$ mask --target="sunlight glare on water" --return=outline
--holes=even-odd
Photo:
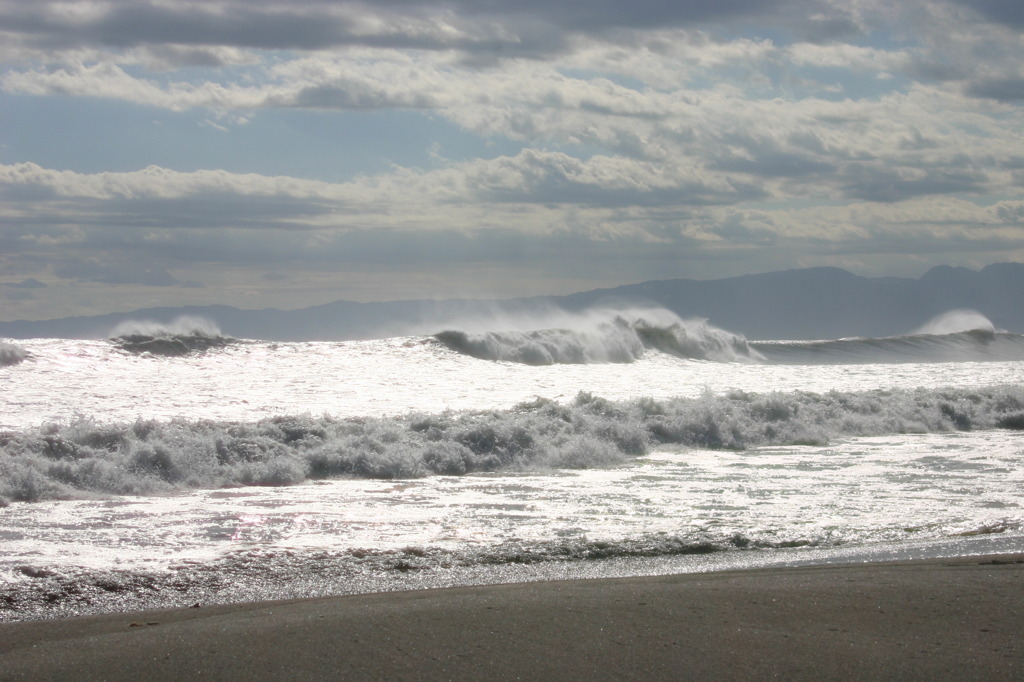
[[[1022,444],[1011,432],[984,432],[853,439],[825,447],[800,446],[760,448],[744,452],[663,449],[613,469],[567,470],[537,474],[487,474],[394,481],[354,480],[321,481],[292,487],[197,491],[168,497],[127,497],[114,500],[49,502],[13,507],[6,512],[5,555],[0,562],[0,575],[19,564],[54,562],[96,567],[160,568],[176,561],[208,559],[228,551],[256,548],[285,550],[432,547],[451,548],[474,544],[549,542],[567,538],[589,541],[615,541],[643,535],[670,535],[694,541],[735,537],[772,546],[894,541],[981,532],[1021,524]]]
[[[762,358],[712,362],[646,348],[635,362],[535,365],[470,357],[427,337],[332,343],[227,342],[213,349],[171,357],[128,352],[107,341],[32,340],[18,343],[28,355],[0,372],[4,409],[0,414],[0,542],[0,575],[10,606],[0,617],[69,602],[100,610],[126,596],[235,598],[262,580],[267,598],[285,578],[315,577],[327,593],[348,586],[355,575],[384,576],[412,569],[417,561],[435,568],[511,566],[611,557],[660,557],[748,549],[877,547],[995,535],[1011,543],[1024,536],[1020,491],[1024,485],[1024,361],[868,362],[880,344],[855,339],[773,349],[784,355],[839,353],[844,362],[779,365]],[[1021,346],[1020,338],[959,337],[883,343],[881,351],[957,352],[965,344],[978,353]],[[539,340],[573,342],[559,331]]]
[[[81,414],[101,421],[130,421],[138,418],[248,420],[284,414],[329,414],[338,417],[396,415],[410,412],[503,409],[538,396],[567,401],[583,390],[610,399],[683,396],[696,397],[708,390],[718,393],[736,389],[752,392],[791,391],[869,390],[874,388],[960,386],[1024,383],[1024,362],[978,362],[931,364],[801,366],[680,360],[654,351],[632,364],[560,364],[538,367],[506,362],[485,362],[449,352],[422,337],[336,343],[280,343],[238,344],[214,353],[175,358],[133,355],[112,349],[106,341],[42,340],[22,343],[33,355],[29,360],[4,370],[7,408],[0,416],[0,428],[27,428]]]

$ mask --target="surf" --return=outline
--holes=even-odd
[[[740,450],[768,445],[822,445],[840,437],[1024,428],[1024,389],[1020,385],[970,389],[894,390],[817,393],[752,393],[735,390],[722,395],[707,393],[697,398],[610,400],[582,392],[566,404],[540,398],[502,410],[451,412],[372,418],[345,418],[286,415],[249,422],[198,420],[139,420],[129,423],[104,423],[82,418],[33,430],[0,432],[0,500],[25,502],[110,495],[159,495],[191,489],[248,486],[287,486],[310,480],[337,478],[397,479],[507,471],[543,471],[613,467],[667,445],[701,449]]]
[[[157,356],[176,357],[199,353],[240,343],[238,339],[222,335],[215,323],[204,318],[182,317],[168,324],[151,321],[130,321],[119,324],[110,334],[109,342],[121,350],[136,355],[148,354]]]
[[[23,362],[29,355],[27,350],[17,345],[8,342],[0,341],[0,367],[11,366]]]
[[[599,309],[574,314],[563,313],[558,320],[563,326],[546,328],[528,328],[532,324],[545,324],[552,320],[518,320],[519,328],[486,330],[477,332],[454,329],[439,332],[432,337],[452,351],[485,360],[512,362],[533,365],[611,363],[630,363],[640,359],[649,351],[655,350],[684,359],[724,362],[756,361],[763,359],[742,336],[717,328],[702,319],[685,320],[664,309]]]

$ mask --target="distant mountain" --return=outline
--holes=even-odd
[[[146,309],[127,313],[37,321],[0,322],[0,338],[105,338],[122,321],[149,320],[166,323],[186,315],[213,320],[226,335],[269,340],[334,340],[384,337],[408,333],[432,333],[460,320],[485,319],[497,315],[531,315],[549,311],[554,307],[574,312],[598,305],[657,304],[685,318],[707,318],[713,325],[756,339],[820,339],[859,336],[888,336],[909,333],[943,312],[964,308],[976,310],[990,319],[996,327],[1024,334],[1024,263],[1000,263],[977,270],[944,266],[934,267],[919,279],[859,277],[839,268],[814,268],[704,281],[682,279],[648,282],[563,296],[495,301],[458,300],[361,303],[342,301],[291,311],[273,309],[246,310],[220,305]]]

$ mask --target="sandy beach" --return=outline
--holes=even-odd
[[[1022,679],[1024,664],[1024,554],[901,562],[763,569],[669,576],[545,582],[356,595],[328,598],[226,605],[0,624],[0,680],[477,679],[809,679]]]

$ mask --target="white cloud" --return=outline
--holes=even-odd
[[[514,63],[498,71],[467,69],[448,59],[421,54],[362,49],[343,54],[316,55],[284,60],[267,69],[262,83],[160,81],[135,76],[113,63],[71,64],[56,68],[8,72],[1,82],[8,91],[40,96],[48,94],[102,96],[179,111],[199,107],[238,112],[242,122],[255,110],[301,108],[328,110],[409,109],[438,113],[472,134],[514,140],[528,146],[580,147],[675,166],[699,167],[719,185],[739,182],[759,184],[761,193],[782,198],[802,195],[871,197],[889,200],[907,195],[964,191],[1006,190],[1015,180],[998,169],[998,159],[1013,154],[1024,156],[1019,139],[1011,134],[1018,122],[962,95],[955,87],[917,85],[876,98],[839,100],[810,95],[762,98],[735,86],[657,88],[648,86],[628,87],[600,75],[568,75],[579,59]],[[796,45],[787,49],[789,69],[813,62],[888,73],[909,56],[850,46]],[[921,169],[933,173],[932,181],[909,183]],[[874,185],[901,185],[887,197],[873,189]],[[777,179],[800,176],[800,184]]]
[[[103,200],[152,198],[169,199],[185,198],[200,193],[227,193],[243,195],[284,196],[309,199],[330,197],[334,186],[323,182],[283,177],[268,177],[255,174],[234,174],[219,170],[206,170],[191,172],[178,172],[154,166],[135,172],[110,172],[91,174],[45,169],[32,162],[0,166],[0,183],[51,189],[56,196]]]
[[[338,184],[310,180],[213,171],[179,172],[153,167],[130,173],[84,174],[46,169],[33,164],[0,165],[0,187],[7,187],[9,213],[31,202],[42,217],[49,202],[54,226],[62,224],[65,213],[86,210],[132,211],[133,204],[141,217],[147,215],[148,202],[158,201],[168,215],[153,228],[204,228],[203,219],[221,221],[221,217],[191,212],[205,200],[278,200],[280,213],[253,227],[323,231],[380,228],[443,230],[454,228],[472,231],[510,225],[513,215],[521,221],[513,228],[527,232],[564,224],[571,213],[575,224],[618,225],[613,231],[648,235],[650,224],[669,209],[685,212],[687,220],[704,226],[700,231],[715,232],[710,226],[735,222],[740,215],[745,223],[787,238],[848,239],[916,226],[932,231],[947,226],[988,234],[1009,234],[1024,221],[1024,200],[981,203],[953,197],[932,197],[893,203],[865,202],[794,209],[783,206],[760,209],[726,208],[736,188],[682,167],[669,170],[660,165],[611,157],[595,157],[586,162],[561,153],[527,151],[516,156],[468,162],[433,171],[398,169],[390,174]],[[150,243],[159,244],[160,238],[140,221],[136,226]],[[491,213],[494,223],[474,223],[475,216]],[[695,202],[687,194],[703,194],[718,201]],[[252,204],[253,214],[265,211],[268,204]],[[239,228],[245,228],[245,214],[234,216]],[[37,235],[31,238],[54,244],[53,239]],[[50,199],[41,198],[39,190],[47,190]],[[14,189],[26,189],[24,200]],[[82,238],[81,226],[72,231]],[[684,197],[672,203],[671,196]]]

